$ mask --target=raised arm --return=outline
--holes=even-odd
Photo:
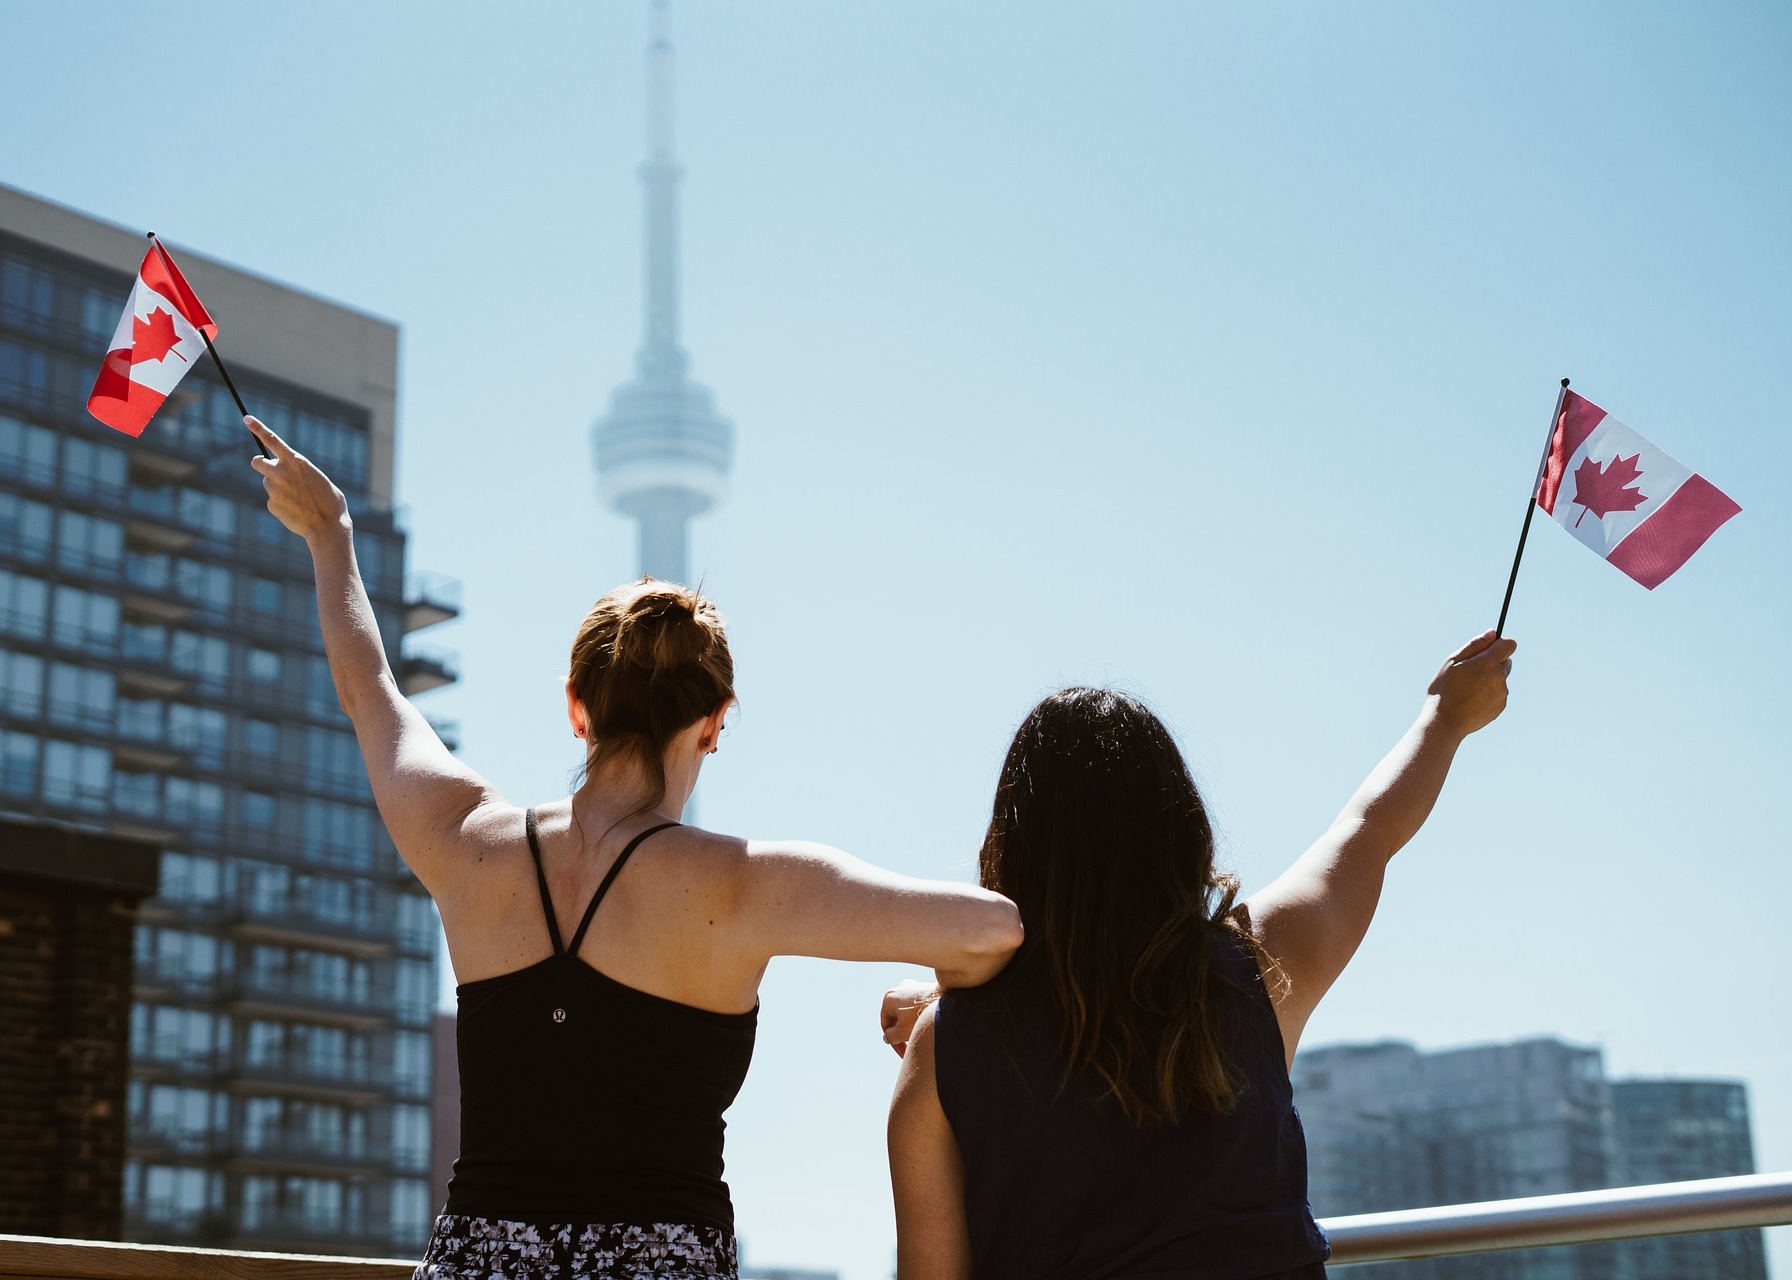
[[[1290,1062],[1307,1019],[1354,954],[1373,919],[1388,862],[1416,834],[1432,810],[1462,739],[1494,720],[1504,710],[1514,641],[1496,638],[1490,630],[1452,654],[1432,680],[1418,719],[1361,785],[1325,833],[1285,873],[1247,901],[1256,940],[1283,971],[1276,1008]]]
[[[270,511],[288,529],[304,538],[312,556],[322,637],[341,706],[354,725],[379,811],[401,855],[430,891],[439,894],[457,860],[449,856],[468,819],[483,806],[503,802],[490,785],[454,757],[415,707],[402,694],[386,659],[377,623],[356,565],[350,516],[342,492],[313,464],[252,416],[245,423],[275,456],[250,460],[263,477]]]
[[[763,956],[800,955],[843,960],[908,962],[933,967],[943,987],[979,985],[997,974],[1023,940],[1019,912],[1007,898],[969,884],[917,879],[881,869],[827,846],[797,842],[750,842],[739,891],[738,908],[745,938]]]

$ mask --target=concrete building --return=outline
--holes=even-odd
[[[688,522],[725,498],[733,448],[733,426],[716,412],[712,392],[689,378],[689,357],[679,339],[678,189],[683,172],[675,157],[673,121],[673,61],[668,0],[653,0],[648,58],[647,155],[639,171],[644,195],[644,334],[633,378],[614,391],[609,413],[594,425],[593,442],[601,498],[617,511],[638,521],[641,573],[682,584],[690,581],[687,547]]]
[[[125,1121],[132,985],[133,929],[139,902],[156,890],[159,851],[149,843],[0,819],[0,1100],[0,1233],[117,1240],[124,1224],[121,1195],[126,1138]]]
[[[1638,1185],[1755,1173],[1746,1085],[1737,1081],[1662,1079],[1615,1080],[1610,1085],[1616,1161],[1614,1185]],[[1634,1280],[1679,1280],[1683,1277],[1766,1277],[1764,1238],[1758,1230],[1643,1239],[1625,1245]]]
[[[268,515],[238,413],[210,366],[196,367],[138,441],[93,421],[84,402],[146,247],[143,236],[0,186],[0,808],[36,821],[139,838],[162,846],[159,885],[136,930],[124,1209],[127,1238],[280,1249],[393,1254],[415,1249],[429,1223],[431,1020],[436,989],[434,907],[397,857],[374,810],[361,761],[322,656],[307,552]],[[442,585],[406,596],[405,532],[392,507],[398,329],[390,323],[212,261],[174,244],[175,255],[221,327],[219,345],[250,408],[321,464],[349,496],[367,588],[407,693],[455,679],[449,655],[398,652],[401,636],[458,611]]]
[[[1319,1217],[1531,1196],[1752,1171],[1745,1093],[1740,1085],[1698,1081],[1607,1081],[1600,1051],[1549,1038],[1424,1053],[1404,1042],[1324,1047],[1299,1053],[1292,1077],[1309,1144],[1310,1199]],[[1695,1267],[1659,1270],[1660,1259],[1681,1257],[1661,1242],[1625,1242],[1471,1255],[1441,1260],[1364,1266],[1351,1272],[1399,1280],[1653,1280],[1657,1277],[1698,1275],[1716,1280],[1766,1280],[1760,1231],[1683,1238]]]

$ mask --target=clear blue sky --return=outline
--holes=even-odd
[[[1113,681],[1146,695],[1178,731],[1217,812],[1228,861],[1258,885],[1306,845],[1406,722],[1440,656],[1491,622],[1559,376],[1729,491],[1746,509],[1679,575],[1651,595],[1545,523],[1535,529],[1510,628],[1522,643],[1509,716],[1469,745],[1431,825],[1399,860],[1370,940],[1311,1028],[1309,1043],[1401,1036],[1431,1047],[1546,1032],[1602,1045],[1615,1073],[1717,1073],[1751,1082],[1760,1166],[1792,1168],[1787,726],[1792,376],[1792,14],[1783,6],[1081,3],[679,3],[676,17],[686,202],[685,323],[696,368],[740,430],[735,499],[696,528],[695,559],[732,622],[744,707],[703,785],[704,821],[744,835],[814,837],[915,873],[967,877],[1005,738],[1036,697],[1064,681]],[[554,795],[578,759],[557,690],[572,629],[590,601],[633,569],[631,528],[596,506],[586,433],[637,345],[643,5],[628,3],[125,7],[0,1],[0,179],[403,322],[400,495],[412,508],[415,562],[465,579],[464,682],[430,704],[464,722],[465,757],[521,802]],[[896,1061],[876,1040],[875,998],[894,970],[780,961],[765,986],[760,1056],[730,1125],[730,1169],[749,1257],[883,1277],[891,1255],[881,1116]]]

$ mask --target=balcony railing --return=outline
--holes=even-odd
[[[1322,1219],[1333,1244],[1333,1265],[1792,1224],[1792,1174],[1776,1173]],[[0,1278],[57,1277],[67,1280],[265,1280],[409,1280],[415,1260],[264,1253],[0,1235]],[[237,1236],[267,1238],[289,1224],[267,1222]],[[318,1242],[351,1248],[362,1242],[336,1231]]]
[[[405,592],[404,630],[408,633],[455,619],[461,612],[461,585],[457,580],[440,574],[424,571],[415,571],[410,576]]]
[[[1525,1248],[1792,1224],[1792,1173],[1775,1173],[1592,1191],[1330,1218],[1320,1221],[1332,1242],[1331,1265],[1421,1258]]]

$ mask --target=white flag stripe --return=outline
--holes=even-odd
[[[198,330],[189,323],[175,304],[139,279],[133,291],[130,314],[121,322],[120,333],[135,318],[146,319],[159,308],[168,315],[179,341],[161,360],[138,361],[131,366],[131,380],[164,396],[172,391],[197,358],[204,356],[204,341]],[[115,337],[114,346],[132,346],[129,336],[121,345]]]
[[[1694,473],[1618,420],[1607,415],[1568,461],[1553,515],[1557,522],[1602,557],[1608,557],[1613,549],[1662,506]],[[1633,511],[1611,511],[1601,517],[1577,501],[1579,467],[1589,460],[1605,471],[1619,458],[1632,459],[1640,474],[1629,488],[1645,498]]]

